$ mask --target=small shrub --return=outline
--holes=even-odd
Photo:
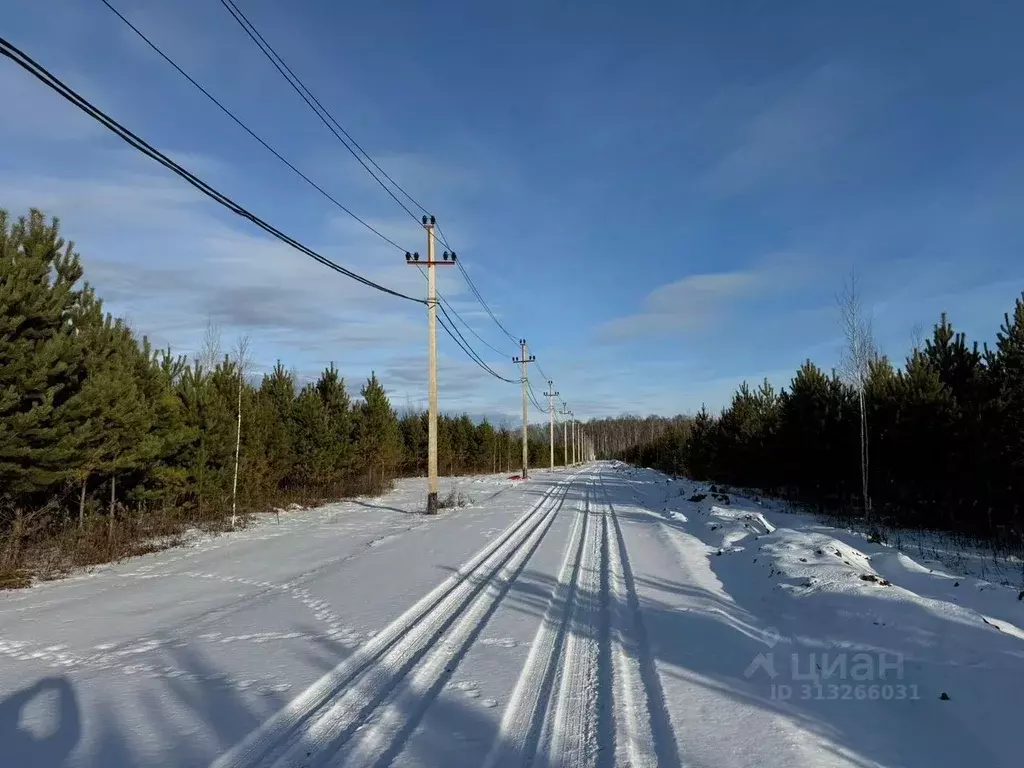
[[[28,573],[23,569],[8,568],[0,571],[0,590],[17,589],[26,587],[31,585],[31,579]]]
[[[473,502],[456,489],[454,487],[445,498],[438,500],[438,509],[464,508]]]

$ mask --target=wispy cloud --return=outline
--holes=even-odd
[[[697,331],[705,331],[718,324],[738,302],[771,297],[781,291],[794,288],[811,274],[809,264],[800,254],[772,254],[756,266],[746,270],[691,275],[656,288],[645,297],[636,313],[612,319],[598,328],[598,339],[607,342],[621,342],[641,337]]]
[[[897,86],[891,77],[882,79],[851,63],[837,61],[822,67],[795,81],[785,80],[779,83],[759,82],[757,89],[726,89],[718,106],[709,109],[711,127],[725,126],[726,143],[722,152],[698,181],[698,186],[719,197],[729,197],[763,185],[802,183],[830,177],[834,159],[842,156],[841,150],[867,120],[891,98]]]

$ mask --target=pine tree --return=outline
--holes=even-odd
[[[68,462],[74,456],[70,425],[55,418],[55,412],[80,389],[84,376],[72,321],[77,313],[87,288],[75,289],[83,273],[74,245],[61,240],[57,219],[47,223],[42,213],[35,209],[11,225],[6,212],[0,210],[0,486],[6,493],[21,495],[52,488],[69,477]]]
[[[382,386],[373,372],[370,378],[360,391],[363,400],[358,409],[355,432],[356,451],[360,459],[368,490],[376,492],[387,486],[402,458],[402,442],[397,417]]]
[[[265,453],[269,467],[271,485],[275,490],[290,477],[294,466],[295,458],[292,440],[291,420],[295,395],[295,377],[278,361],[272,372],[264,377],[260,389],[260,397],[266,409]]]
[[[331,436],[326,408],[314,384],[307,384],[293,402],[290,422],[292,426],[291,443],[294,454],[294,470],[290,480],[297,487],[323,489],[330,483],[331,455]]]
[[[878,497],[883,501],[890,520],[902,524],[923,524],[933,517],[941,494],[935,476],[945,476],[949,457],[947,439],[951,432],[953,398],[925,354],[915,350],[907,360],[903,372],[879,365],[871,385],[873,413],[876,417],[871,438],[880,445],[878,453],[884,456],[883,471],[876,473],[876,481],[886,480],[884,485],[878,484]]]
[[[152,416],[152,434],[156,442],[156,453],[148,459],[138,487],[132,490],[131,495],[134,501],[156,501],[164,504],[177,505],[187,491],[187,471],[184,460],[189,448],[195,441],[196,433],[187,422],[184,407],[176,391],[176,386],[188,365],[185,357],[173,355],[170,349],[154,351],[144,337],[137,361],[137,380]]]
[[[684,463],[685,471],[696,479],[705,480],[711,478],[716,466],[717,422],[708,412],[704,403],[694,419],[690,432],[690,437],[684,453]]]
[[[408,412],[400,419],[400,427],[402,434],[405,459],[403,465],[405,474],[417,476],[424,474],[426,469],[427,453],[427,426],[428,413],[424,412]]]
[[[791,382],[788,392],[783,393],[781,406],[782,412],[781,440],[783,482],[794,495],[812,500],[822,509],[826,501],[826,490],[823,486],[825,463],[835,458],[827,454],[823,455],[823,448],[826,444],[830,417],[830,395],[828,377],[808,359],[798,370]]]
[[[107,315],[102,322],[92,322],[75,335],[83,356],[86,375],[81,389],[54,414],[65,424],[74,425],[73,436],[68,442],[74,447],[73,465],[80,486],[79,505],[79,525],[83,524],[85,499],[90,479],[96,478],[110,486],[109,511],[112,526],[117,477],[156,457],[160,447],[150,433],[153,423],[153,413],[139,384],[137,361],[140,352],[130,331],[121,321]]]
[[[324,408],[328,439],[325,458],[327,483],[337,486],[347,481],[351,472],[352,452],[352,419],[350,398],[345,388],[343,379],[332,363],[321,375],[316,384],[316,389]]]
[[[934,326],[932,339],[926,340],[924,354],[929,364],[937,373],[941,382],[946,386],[958,402],[965,402],[974,395],[981,366],[981,357],[976,344],[970,350],[967,346],[964,334],[955,332],[947,317],[946,313],[942,313],[939,323]]]
[[[998,413],[994,426],[998,431],[998,441],[992,446],[994,453],[991,458],[997,470],[996,481],[996,507],[1004,510],[1001,516],[1008,521],[1012,520],[1018,532],[1023,527],[1022,510],[1024,491],[1024,292],[1015,302],[1013,315],[1005,314],[1003,323],[998,334],[990,365]]]

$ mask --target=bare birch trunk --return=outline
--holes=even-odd
[[[236,441],[234,459],[234,467],[232,497],[232,510],[231,525],[233,529],[236,527],[237,519],[237,492],[240,446],[240,435],[242,414],[241,410],[242,400],[242,376],[240,367],[239,374],[239,379],[237,407]]]
[[[111,488],[108,521],[108,543],[112,543],[114,535],[115,519],[116,482],[116,476],[112,475],[111,478]]]
[[[80,530],[84,528],[84,516],[87,486],[88,474],[82,478],[79,505],[78,525]]]

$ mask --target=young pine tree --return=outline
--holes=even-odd
[[[992,523],[1011,523],[1019,534],[1024,528],[1024,516],[1021,511],[1024,504],[1024,293],[1015,302],[1013,315],[1006,314],[993,351],[990,364],[999,418],[989,420],[999,437],[993,441],[991,460],[997,469],[996,487],[1005,490],[997,494],[996,507],[997,511]]]
[[[84,378],[82,353],[75,337],[74,321],[87,288],[75,288],[83,273],[74,245],[61,240],[57,219],[47,223],[42,213],[35,209],[12,225],[5,211],[0,210],[0,490],[18,496],[50,490],[69,477],[74,454],[71,424],[56,417],[56,411],[81,388]]]
[[[355,427],[356,449],[368,488],[371,492],[377,492],[385,488],[392,478],[402,459],[402,441],[397,418],[384,389],[373,372],[370,378],[360,391],[363,401],[359,406]]]
[[[325,483],[340,489],[347,482],[351,472],[352,452],[352,418],[350,398],[345,388],[344,380],[332,363],[321,375],[315,386],[318,395],[324,409],[325,429],[327,433],[325,449]]]
[[[260,389],[260,397],[264,409],[265,429],[265,453],[270,473],[269,483],[275,490],[285,483],[290,484],[295,459],[291,421],[295,396],[295,377],[278,361],[272,372],[264,376]]]

